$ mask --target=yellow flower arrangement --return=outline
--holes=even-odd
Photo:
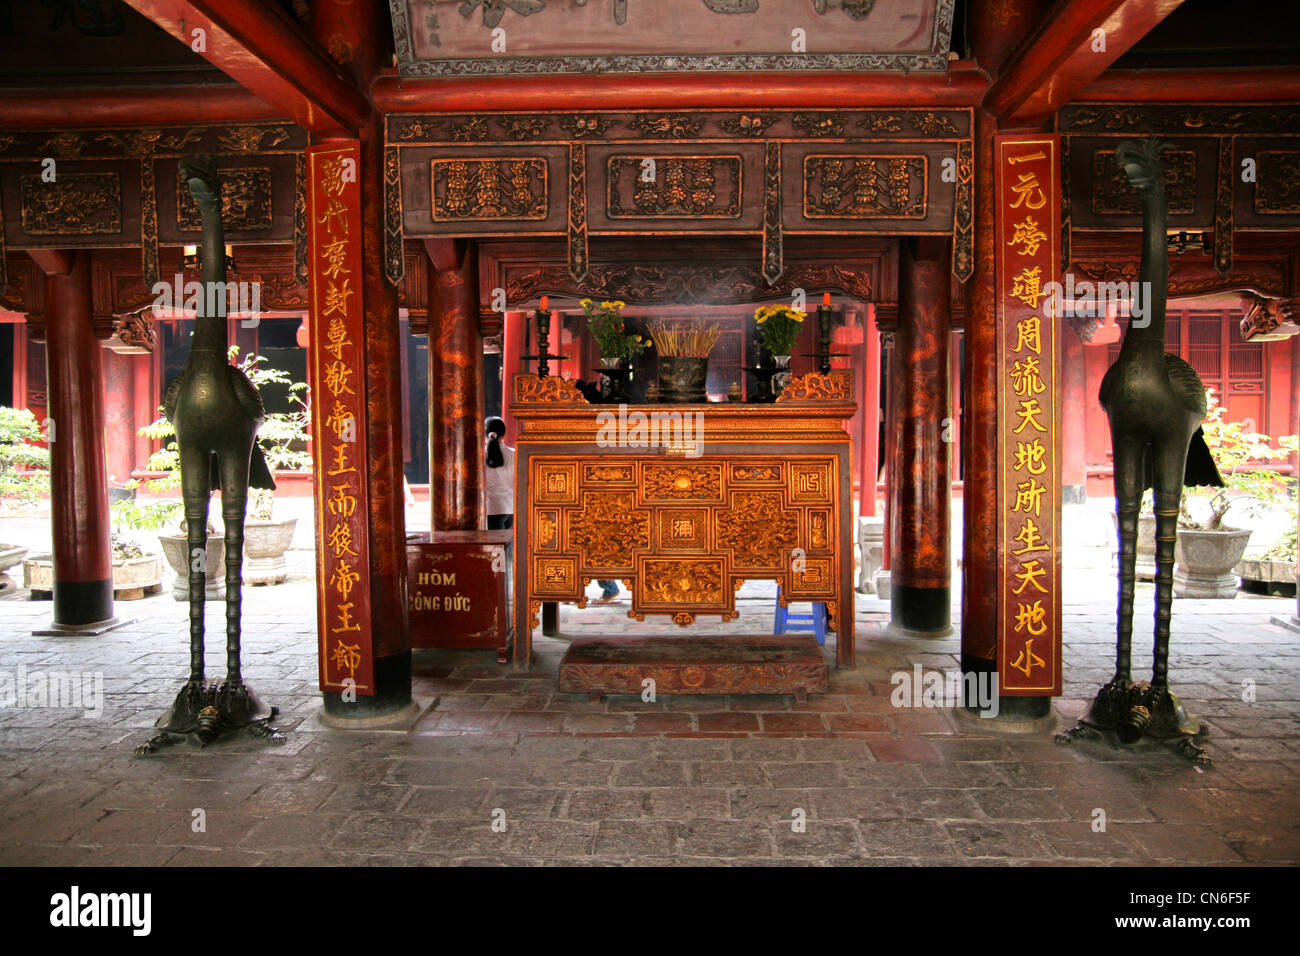
[[[778,304],[756,309],[754,316],[763,345],[772,355],[789,355],[794,345],[807,313],[783,304]]]

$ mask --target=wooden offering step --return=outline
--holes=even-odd
[[[829,667],[813,635],[789,633],[780,635],[730,635],[723,637],[590,637],[574,639],[559,667],[559,690],[568,693],[588,693],[594,701],[606,694],[642,694],[645,678],[653,679],[656,694],[792,694],[801,702],[810,694],[829,691]]]

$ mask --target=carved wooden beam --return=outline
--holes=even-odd
[[[113,90],[97,89],[41,90],[37,95],[29,90],[0,90],[0,127],[7,130],[150,125],[155,126],[186,123],[257,121],[283,119],[286,113],[243,88],[233,85],[227,87],[179,87]]]
[[[1129,70],[1107,70],[1086,86],[1075,99],[1081,102],[1247,103],[1294,103],[1300,100],[1300,72],[1290,66],[1256,68]]]
[[[291,117],[297,124],[317,134],[353,133],[366,123],[372,110],[358,88],[341,74],[329,57],[274,5],[254,0],[125,0],[132,7],[174,37],[194,49],[250,91]],[[204,30],[200,50],[195,30]]]
[[[1180,5],[1182,0],[1066,0],[1056,5],[1033,33],[1019,46],[985,98],[983,107],[996,116],[1000,127],[1029,126],[1043,121],[1062,106],[1072,101],[1112,63]]]
[[[837,74],[832,84],[819,74],[693,74],[493,76],[416,79],[385,75],[377,79],[370,90],[375,107],[385,113],[512,110],[639,109],[652,102],[659,109],[698,108],[844,108],[878,106],[971,106],[980,102],[988,88],[987,77],[969,61],[955,61],[946,73],[913,73],[902,83],[897,74]]]

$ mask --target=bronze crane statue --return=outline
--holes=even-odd
[[[1198,741],[1207,731],[1191,717],[1168,686],[1168,659],[1176,530],[1183,485],[1223,485],[1200,428],[1208,410],[1205,390],[1193,366],[1164,350],[1165,314],[1169,265],[1166,232],[1167,209],[1161,152],[1168,147],[1151,139],[1119,144],[1115,158],[1139,193],[1143,212],[1143,246],[1139,279],[1146,309],[1135,308],[1117,358],[1102,380],[1099,397],[1111,425],[1119,547],[1116,670],[1111,682],[1102,687],[1080,725],[1056,738],[1061,743],[1113,729],[1121,743],[1132,744],[1146,736],[1173,744],[1187,757],[1202,763],[1212,762]],[[1153,489],[1156,520],[1156,553],[1154,659],[1151,682],[1132,683],[1130,657],[1139,509],[1145,488]]]
[[[204,746],[225,731],[242,728],[278,743],[284,739],[270,724],[278,709],[265,704],[241,678],[240,659],[243,533],[248,487],[271,490],[275,485],[255,436],[266,414],[259,393],[245,375],[228,362],[226,321],[227,274],[220,186],[214,165],[202,158],[180,162],[177,174],[186,182],[199,210],[202,224],[201,293],[186,368],[166,389],[163,411],[176,430],[189,554],[190,675],[170,709],[155,725],[160,732],[136,751],[142,756],[192,735]],[[225,544],[227,668],[224,682],[204,681],[204,626],[207,522],[211,492],[221,489]]]

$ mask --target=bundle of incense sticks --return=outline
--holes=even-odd
[[[664,356],[689,357],[707,357],[717,340],[720,327],[718,323],[696,323],[683,327],[676,327],[661,323],[655,323],[649,329],[659,355]]]

